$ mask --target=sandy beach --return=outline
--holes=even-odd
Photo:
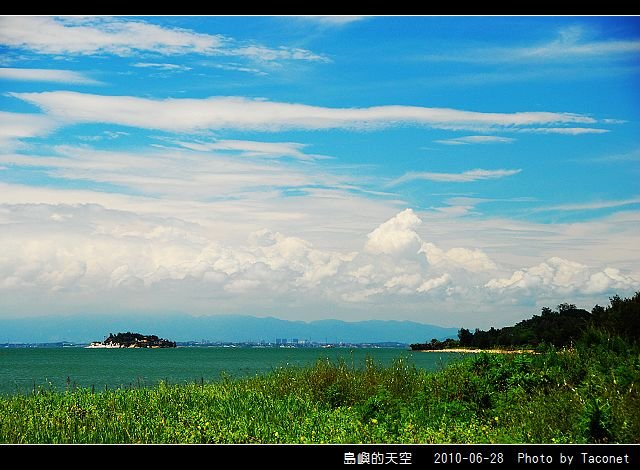
[[[451,353],[485,353],[506,354],[527,353],[531,354],[535,354],[535,351],[531,349],[520,349],[516,350],[498,349],[478,349],[456,348],[450,348],[452,349],[428,350],[419,350],[419,352],[434,353],[442,352]]]

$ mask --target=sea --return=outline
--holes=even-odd
[[[453,361],[459,360],[465,354],[447,353],[428,353],[395,348],[276,348],[202,347],[182,347],[165,349],[90,349],[79,347],[58,348],[0,348],[0,395],[28,394],[38,390],[49,390],[62,391],[80,388],[90,389],[96,392],[117,388],[152,387],[163,381],[170,384],[197,383],[207,383],[220,380],[224,377],[238,378],[267,373],[281,367],[294,366],[311,366],[319,360],[344,361],[350,366],[363,367],[368,357],[378,364],[390,365],[396,358],[402,358],[419,368],[429,371],[437,371]]]

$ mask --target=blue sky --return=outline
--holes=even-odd
[[[628,295],[640,289],[640,128],[640,19],[633,17],[33,17],[0,17],[0,313],[4,317],[69,314],[104,315],[110,312],[269,315],[290,319],[407,319],[448,326],[486,327],[509,324],[567,300],[589,309],[614,294]]]

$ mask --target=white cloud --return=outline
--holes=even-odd
[[[305,238],[334,248],[351,249],[362,245],[353,232],[366,233],[372,225],[395,211],[396,202],[376,200],[362,195],[357,178],[320,167],[311,161],[299,162],[304,156],[304,146],[289,142],[264,143],[252,141],[215,141],[221,149],[204,151],[168,148],[140,152],[92,150],[86,146],[58,146],[43,154],[35,155],[7,151],[0,153],[0,165],[59,182],[62,187],[10,184],[0,184],[3,203],[95,203],[111,209],[165,217],[179,216],[183,220],[200,224],[215,232],[221,240],[233,241],[265,226],[283,233],[304,234]],[[292,156],[283,160],[272,158],[266,152],[277,152]],[[248,154],[269,156],[258,158],[237,158]],[[10,114],[6,122],[13,124],[17,121]],[[38,119],[24,122],[34,124]]]
[[[418,287],[416,291],[420,293],[425,293],[447,284],[451,281],[451,277],[446,273],[441,276],[436,278],[430,279],[424,282]]]
[[[619,207],[636,204],[640,204],[640,197],[631,198],[622,200],[597,201],[585,203],[567,204],[555,205],[533,209],[534,212],[561,211],[571,211],[594,210]]]
[[[340,26],[352,23],[361,21],[369,17],[366,16],[347,15],[312,15],[308,16],[300,16],[296,18],[302,19],[308,21],[320,23],[320,24],[330,26]]]
[[[304,49],[296,48],[288,48],[282,47],[275,49],[257,45],[251,45],[232,48],[225,55],[241,56],[252,59],[259,62],[266,62],[288,60],[295,60],[329,62],[329,59],[325,57]]]
[[[7,218],[0,220],[3,226],[0,241],[7,250],[0,259],[0,278],[7,278],[3,288],[42,288],[50,291],[64,289],[96,292],[123,287],[130,289],[146,289],[169,280],[183,283],[212,281],[228,292],[244,292],[257,288],[286,293],[319,288],[318,294],[335,283],[342,288],[341,270],[353,271],[348,265],[357,257],[355,253],[343,253],[317,249],[307,240],[264,229],[252,233],[245,244],[220,244],[202,227],[186,225],[178,220],[153,216],[107,210],[98,205],[22,204],[0,207]],[[422,281],[417,273],[384,280],[385,276],[377,280],[374,289],[393,289],[401,284],[415,288]]]
[[[52,116],[70,123],[98,122],[177,132],[196,132],[205,130],[228,129],[275,131],[290,129],[334,129],[338,128],[366,130],[399,125],[419,125],[447,129],[473,129],[478,127],[499,128],[525,128],[529,126],[551,125],[561,123],[596,123],[592,117],[569,113],[535,112],[501,113],[486,113],[451,109],[393,105],[363,108],[330,108],[239,97],[212,97],[201,99],[172,99],[156,100],[126,96],[107,96],[64,91],[37,93],[10,93],[10,95],[39,107]]]
[[[55,128],[56,124],[53,120],[46,116],[34,114],[4,112],[0,110],[0,144],[5,151],[19,146],[19,140],[21,139],[46,136]]]
[[[423,278],[417,273],[412,274],[404,274],[393,277],[386,282],[385,281],[384,287],[388,289],[399,288],[403,291],[407,292],[411,292],[415,290],[416,286],[419,285]]]
[[[640,161],[640,148],[638,148],[625,153],[614,154],[591,158],[586,160],[590,162],[605,163],[614,163],[635,162]],[[577,161],[585,162],[585,159],[581,159]]]
[[[425,254],[429,264],[436,266],[443,266],[449,269],[455,267],[459,267],[472,272],[480,272],[493,270],[497,268],[496,264],[489,258],[487,254],[478,249],[471,250],[464,248],[452,248],[446,251],[439,248],[432,243],[422,243],[420,251]]]
[[[391,219],[385,222],[373,231],[367,235],[368,240],[365,246],[365,250],[372,253],[391,254],[396,254],[407,252],[413,254],[417,253],[420,248],[420,237],[413,229],[422,223],[422,222],[411,209],[406,209]]]
[[[8,46],[21,48],[45,54],[95,54],[106,53],[125,56],[131,55],[135,52],[152,51],[166,54],[203,53],[211,53],[223,46],[224,41],[223,37],[196,33],[182,29],[169,29],[139,21],[132,21],[110,18],[60,18],[40,16],[13,16],[0,18],[0,43]]]
[[[236,63],[224,63],[222,64],[208,64],[208,66],[219,69],[239,72],[248,73],[260,76],[265,76],[269,74],[263,70],[259,69],[255,67],[248,67],[248,66]]]
[[[551,257],[547,261],[534,266],[515,271],[510,278],[499,278],[493,279],[486,283],[486,287],[493,290],[502,290],[519,289],[534,293],[546,293],[550,291],[555,291],[566,294],[575,292],[588,294],[601,293],[614,289],[622,289],[626,290],[640,287],[640,281],[630,276],[622,275],[618,269],[606,268],[602,271],[595,272],[585,265],[558,257]]]
[[[628,57],[633,59],[640,50],[640,39],[628,39],[624,40],[610,39],[589,39],[590,31],[586,28],[579,26],[571,26],[559,30],[555,38],[542,43],[521,47],[502,47],[467,50],[457,54],[442,55],[438,54],[428,56],[427,59],[431,60],[478,63],[549,63],[565,61],[610,60]]]
[[[156,69],[164,71],[187,71],[191,70],[191,67],[180,65],[168,63],[154,63],[142,62],[139,62],[132,64],[134,67],[141,68],[149,68]]]
[[[616,290],[622,290],[626,291],[639,288],[640,284],[640,280],[632,277],[624,275],[617,268],[605,268],[603,271],[592,274],[586,284],[582,289],[586,293],[601,293]]]
[[[0,68],[0,79],[23,81],[51,82],[73,84],[99,84],[100,82],[92,79],[81,73],[69,70],[51,69],[21,68]]]
[[[185,148],[202,152],[215,151],[225,151],[238,152],[241,156],[248,157],[255,157],[272,158],[287,157],[302,160],[314,160],[320,158],[329,158],[324,156],[308,154],[304,153],[305,144],[290,142],[269,142],[238,140],[219,140],[214,142],[207,142],[197,141],[193,142],[179,141],[175,143]]]
[[[85,141],[92,142],[104,140],[113,140],[118,139],[125,136],[129,136],[130,133],[122,131],[104,131],[97,135],[85,136],[77,136],[78,139]]]
[[[148,52],[170,55],[198,54],[212,56],[234,56],[263,61],[286,60],[324,61],[328,59],[303,49],[282,47],[274,49],[260,45],[245,45],[222,35],[203,34],[180,28],[166,28],[143,21],[108,17],[72,17],[22,16],[6,16],[0,18],[0,44],[44,54],[88,55],[109,54],[125,57]]]
[[[41,288],[50,291],[62,289],[96,292],[123,287],[130,289],[146,289],[170,281],[179,281],[184,284],[204,282],[218,284],[224,291],[237,293],[259,288],[274,291],[295,292],[298,288],[311,289],[324,279],[334,276],[342,264],[353,255],[317,250],[306,240],[264,230],[254,233],[246,244],[221,245],[205,231],[193,229],[176,220],[110,211],[96,205],[48,205],[30,205],[2,206],[3,212],[11,214],[11,228],[5,225],[0,240],[11,251],[0,257],[0,278],[10,278],[2,287]],[[46,229],[46,233],[30,230],[35,227]]]
[[[595,41],[585,40],[584,37],[587,32],[584,28],[577,26],[565,28],[559,31],[557,39],[542,45],[523,48],[515,48],[511,50],[508,59],[513,60],[542,60],[576,58],[610,57],[617,55],[632,55],[640,52],[640,40],[599,40]]]
[[[370,288],[344,293],[341,298],[345,301],[354,304],[361,303],[365,303],[369,302],[371,297],[376,296],[384,292],[384,288]]]
[[[242,206],[226,206],[228,213],[218,213],[215,204],[200,207],[197,215],[170,205],[164,213],[159,204],[146,211],[140,202],[126,210],[113,210],[97,204],[59,204],[55,191],[45,190],[38,198],[34,191],[19,193],[13,185],[0,185],[4,197],[0,209],[0,305],[16,305],[28,312],[44,298],[58,309],[106,308],[127,309],[134,305],[142,310],[175,309],[203,314],[239,312],[261,307],[260,312],[298,313],[303,310],[310,317],[320,318],[336,311],[363,312],[366,319],[378,315],[389,318],[389,311],[426,321],[429,310],[445,316],[455,323],[469,324],[470,318],[459,312],[461,302],[477,308],[496,296],[508,303],[527,294],[559,302],[581,295],[590,299],[613,290],[624,292],[639,286],[636,276],[615,268],[592,269],[583,264],[555,257],[501,279],[488,256],[479,247],[442,249],[416,232],[424,226],[412,210],[401,211],[373,229],[351,232],[350,237],[362,241],[359,250],[327,248],[327,231],[321,229],[320,243],[312,243],[308,238],[266,228],[256,230],[242,225],[223,241],[222,233],[237,215],[253,218],[242,213]],[[116,195],[101,194],[103,204],[118,205]],[[278,225],[276,219],[269,217],[256,223],[266,227]],[[431,299],[425,308],[424,294]],[[202,216],[211,212],[209,222]],[[182,207],[194,206],[188,200]],[[450,299],[456,298],[454,311]]]
[[[404,183],[408,181],[421,180],[440,182],[449,182],[460,183],[473,182],[481,180],[497,179],[513,175],[521,172],[523,170],[503,170],[505,169],[495,170],[475,169],[460,173],[445,173],[423,172],[410,172],[390,182],[388,186],[395,186]]]
[[[600,134],[610,132],[606,129],[596,128],[572,127],[548,127],[546,128],[535,128],[519,129],[518,132],[526,132],[548,134],[580,135],[585,134]]]
[[[29,168],[39,168],[47,175],[68,180],[79,180],[97,183],[107,183],[139,193],[153,197],[162,196],[166,198],[199,201],[217,197],[228,199],[230,194],[240,199],[249,192],[267,193],[281,187],[290,188],[312,186],[334,186],[343,183],[349,183],[349,179],[321,172],[306,166],[283,165],[274,160],[239,159],[228,155],[175,150],[152,151],[141,154],[93,150],[83,147],[59,146],[55,148],[56,156],[33,156],[18,154],[0,154],[0,163]]]
[[[510,143],[516,140],[512,138],[493,136],[465,136],[456,138],[441,140],[437,140],[434,142],[447,145],[458,145],[479,144],[502,143]]]

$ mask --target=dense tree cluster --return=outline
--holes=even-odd
[[[545,344],[557,347],[569,347],[589,330],[603,331],[609,335],[622,337],[634,343],[640,342],[640,292],[636,292],[632,297],[623,299],[616,295],[610,299],[610,304],[607,308],[597,305],[590,311],[578,308],[573,304],[564,303],[557,306],[556,311],[544,306],[540,314],[511,326],[497,329],[493,327],[486,331],[477,329],[473,332],[465,328],[459,329],[458,340],[448,339],[442,342],[434,339],[427,343],[411,344],[413,350],[433,350],[457,347],[482,348],[503,347],[534,347]]]
[[[155,335],[144,335],[137,333],[127,332],[125,333],[118,333],[116,334],[110,333],[109,337],[104,341],[104,344],[118,345],[121,347],[158,348],[165,348],[176,347],[176,343],[159,337]]]

